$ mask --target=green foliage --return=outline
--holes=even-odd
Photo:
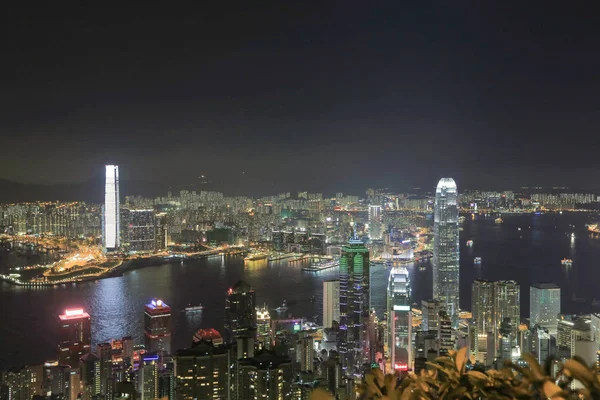
[[[449,357],[439,357],[432,363],[428,363],[430,369],[421,371],[420,375],[411,374],[401,379],[393,375],[384,375],[380,369],[374,369],[366,376],[364,382],[359,386],[360,399],[413,400],[423,400],[485,399],[494,400],[517,399],[587,400],[600,399],[600,374],[586,366],[584,362],[576,357],[565,362],[562,370],[556,379],[549,377],[552,359],[542,368],[533,357],[525,355],[528,366],[524,367],[508,362],[501,370],[489,370],[485,372],[466,370],[467,350],[464,348],[456,352],[452,352]],[[316,391],[313,395],[312,400],[329,400],[333,398],[324,391]],[[580,389],[572,390],[571,386],[574,381],[578,381]]]

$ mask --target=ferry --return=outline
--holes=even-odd
[[[571,267],[573,263],[572,259],[569,259],[565,258],[561,260],[561,265],[565,266],[566,267]]]
[[[469,247],[473,247],[474,242],[472,241],[474,240],[469,240],[466,242],[466,246]]]
[[[474,264],[476,265],[480,265],[482,261],[482,258],[480,257],[475,257],[474,260]]]
[[[588,231],[592,233],[600,233],[600,223],[595,223],[597,224],[587,224]]]
[[[283,300],[282,306],[281,306],[277,308],[276,307],[276,311],[280,313],[286,312],[288,309],[286,300]]]
[[[495,218],[495,223],[498,224],[502,224],[504,222],[502,218],[500,217],[496,219]]]
[[[267,254],[263,253],[254,253],[249,255],[244,258],[245,261],[253,261],[265,259],[268,257]]]
[[[193,313],[202,311],[204,308],[204,306],[203,305],[199,305],[193,306],[191,304],[187,307],[186,307],[184,311],[187,313]]]
[[[419,267],[419,271],[426,271],[426,265],[422,265],[420,266]]]

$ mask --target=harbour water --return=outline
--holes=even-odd
[[[39,363],[56,356],[58,313],[68,307],[82,306],[92,315],[93,343],[130,335],[140,344],[143,339],[143,304],[153,297],[163,298],[173,309],[173,348],[189,347],[194,332],[200,327],[222,329],[226,290],[241,278],[255,287],[258,305],[266,304],[274,317],[275,309],[286,299],[291,316],[311,319],[322,313],[322,280],[337,278],[339,272],[337,267],[318,272],[304,272],[302,263],[289,263],[285,260],[269,263],[266,259],[244,263],[241,257],[216,257],[154,266],[127,272],[122,276],[74,285],[31,289],[0,283],[0,309],[2,313],[2,328],[0,332],[0,368],[29,363]],[[466,221],[460,234],[461,254],[461,308],[471,309],[471,282],[478,277],[489,279],[515,279],[521,286],[521,313],[524,318],[529,314],[529,284],[540,281],[558,283],[562,290],[562,308],[564,312],[585,312],[596,311],[591,304],[595,296],[600,300],[600,236],[588,233],[584,225],[591,217],[580,213],[504,216],[504,224],[495,224],[493,217]],[[382,266],[372,267],[371,286],[371,304],[380,315],[384,312],[388,270]],[[418,265],[407,265],[411,275],[414,303],[431,297],[431,264],[421,271]],[[24,266],[26,260],[14,255],[1,254],[0,269],[5,271],[8,264],[17,262]],[[203,312],[185,314],[182,310],[191,303],[205,305]],[[564,258],[573,259],[573,266],[565,269],[559,261]],[[474,257],[482,257],[481,269],[473,264]],[[473,247],[467,247],[466,240],[473,240]],[[585,301],[572,301],[572,294]]]

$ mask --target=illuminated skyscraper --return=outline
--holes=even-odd
[[[59,364],[64,366],[68,365],[74,368],[79,368],[79,359],[85,354],[90,352],[91,342],[91,319],[89,314],[82,309],[67,309],[64,314],[59,316],[60,324]]]
[[[556,335],[558,322],[557,318],[561,311],[561,296],[560,289],[557,285],[549,283],[543,283],[530,286],[530,325],[533,326],[537,324],[547,329],[550,335]]]
[[[155,240],[155,219],[153,210],[128,210],[127,214],[126,223],[127,240],[128,250],[132,252],[150,252],[154,250],[156,245]]]
[[[161,300],[156,298],[144,306],[144,328],[146,350],[149,352],[165,352],[171,355],[171,308]]]
[[[340,284],[340,280],[327,280],[323,282],[323,328],[331,328],[333,325],[333,321],[339,322],[340,318],[340,296],[339,292]]]
[[[104,249],[107,251],[113,251],[118,249],[120,245],[120,216],[119,193],[119,180],[118,165],[106,165],[105,198],[105,202],[103,212],[103,239]]]
[[[394,267],[391,271],[389,277],[387,300],[388,326],[388,349],[391,365],[394,370],[405,371],[412,365],[412,317],[410,291],[411,292],[409,275],[406,267]]]
[[[238,281],[234,286],[227,291],[225,310],[225,339],[227,343],[235,341],[235,337],[249,335],[254,337],[257,324],[256,317],[256,299],[254,289],[248,284],[242,281]]]
[[[369,362],[368,358],[369,354],[367,335],[369,318],[370,296],[370,272],[369,251],[358,238],[354,237],[342,248],[342,255],[340,259],[340,317],[339,350],[341,361],[346,374],[350,376],[360,374],[363,364]]]
[[[434,241],[433,264],[433,296],[441,301],[455,327],[458,323],[459,303],[459,232],[457,196],[457,187],[455,181],[451,178],[442,178],[439,182],[436,189],[434,215]]]
[[[380,205],[369,205],[369,238],[372,240],[382,240],[382,211]]]

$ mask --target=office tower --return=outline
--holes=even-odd
[[[534,325],[531,329],[531,333],[528,338],[529,339],[528,348],[529,352],[535,356],[538,362],[542,365],[548,358],[552,354],[554,354],[556,341],[554,340],[554,336],[550,335],[548,329],[539,325]]]
[[[454,349],[454,342],[452,338],[452,320],[450,316],[447,312],[442,310],[440,313],[439,317],[438,337],[439,343],[438,356],[445,356],[449,354],[449,351]]]
[[[454,326],[458,326],[459,300],[459,230],[457,196],[457,186],[452,178],[442,178],[437,185],[435,197],[434,218],[434,239],[433,262],[433,297],[441,301],[452,321]]]
[[[317,233],[310,233],[309,244],[310,247],[309,252],[312,254],[324,255],[326,252],[326,239],[325,234]]]
[[[127,217],[128,220],[126,226],[128,250],[132,252],[152,252],[155,248],[156,244],[155,231],[155,220],[153,210],[128,210]]]
[[[266,306],[262,308],[257,308],[256,314],[257,324],[257,339],[258,345],[261,349],[264,348],[270,349],[271,345],[271,331],[270,327],[271,323],[271,319],[270,314]]]
[[[560,302],[561,300],[560,289],[557,285],[550,283],[540,283],[530,287],[530,326],[539,325],[548,329],[549,333],[555,336],[557,332],[558,314],[560,314],[561,306]]]
[[[307,334],[301,334],[296,343],[296,361],[300,366],[300,371],[313,371],[313,364],[315,357],[314,341],[313,337]]]
[[[119,191],[119,174],[117,165],[106,165],[105,168],[106,172],[105,191],[105,201],[103,213],[103,239],[104,249],[107,251],[112,251],[117,250],[120,246],[120,214]]]
[[[499,328],[500,340],[499,350],[497,354],[499,355],[499,359],[505,361],[512,361],[512,354],[513,342],[512,335],[513,331],[510,317],[505,317],[501,323]]]
[[[171,308],[161,300],[155,298],[149,303],[144,306],[144,326],[145,344],[147,352],[163,352],[169,354],[171,353]]]
[[[158,374],[158,381],[159,379],[158,390],[159,390],[158,397],[160,399],[175,400],[175,384],[174,367],[173,363],[168,363],[159,369]]]
[[[270,351],[266,350],[261,350],[252,358],[238,360],[238,367],[240,378],[240,383],[237,389],[237,399],[265,399],[282,400],[291,398],[291,384],[293,380],[292,366],[288,357],[281,357]]]
[[[230,365],[235,363],[234,358],[230,358],[230,351],[224,344],[221,336],[212,334],[200,337],[200,341],[193,344],[191,348],[177,351],[174,357],[176,376],[176,385],[175,397],[179,400],[206,399],[224,399],[231,398],[229,389],[234,381],[234,377],[230,373]],[[211,328],[210,331],[218,332]]]
[[[167,249],[168,242],[167,227],[166,213],[160,213],[155,216],[155,241],[154,250],[159,251]]]
[[[77,400],[81,393],[81,380],[80,371],[78,367],[76,368],[69,368],[65,370],[65,378],[64,380],[66,385],[64,393],[65,395],[65,400]]]
[[[482,280],[474,280],[472,287],[472,314],[473,318],[476,322],[477,335],[486,335],[489,333],[495,334],[496,330],[496,319],[494,306],[495,304],[495,297],[494,282]]]
[[[253,335],[256,328],[256,301],[254,289],[248,284],[242,281],[238,281],[233,287],[229,289],[226,296],[225,315],[225,321],[224,325],[225,331],[225,339],[228,343],[234,341],[237,336],[242,335],[246,335],[251,331]]]
[[[97,345],[96,354],[99,360],[99,369],[100,389],[99,393],[106,396],[113,392],[112,388],[110,384],[112,381],[112,346],[108,343],[101,343]]]
[[[382,213],[380,205],[369,205],[369,238],[372,240],[382,240]]]
[[[367,346],[367,322],[369,318],[370,298],[370,272],[369,251],[357,237],[353,237],[342,249],[342,255],[340,259],[340,322],[339,351],[342,364],[346,375],[359,375],[363,364],[369,362],[368,358],[369,350]]]
[[[59,346],[59,355],[58,357],[60,365],[67,365],[74,368],[79,366],[79,361],[82,356],[90,351],[91,343],[91,319],[89,314],[82,309],[67,309],[64,314],[59,316],[60,322],[60,330],[59,335],[60,339]]]
[[[340,288],[340,280],[327,280],[323,282],[323,328],[331,328],[333,325],[333,321],[340,322],[340,296],[339,292]]]
[[[93,396],[100,394],[100,359],[93,353],[87,353],[81,357],[80,362],[81,380],[83,387],[83,400],[91,400]]]
[[[159,367],[159,354],[147,353],[143,355],[138,372],[139,376],[138,383],[139,387],[138,390],[141,396],[140,400],[153,400],[158,399],[159,389],[158,369]]]
[[[272,242],[273,250],[281,252],[285,251],[284,236],[284,235],[283,231],[276,230],[272,230]]]
[[[437,300],[422,300],[422,320],[421,327],[423,331],[437,331],[439,326],[439,314],[442,309],[442,303]]]
[[[497,326],[503,322],[505,318],[509,318],[511,329],[511,335],[513,346],[517,345],[517,341],[521,319],[520,314],[520,287],[516,281],[509,280],[505,281],[495,281],[495,302],[494,306],[495,310]]]
[[[408,270],[404,267],[394,267],[390,272],[387,293],[388,336],[387,341],[387,346],[392,369],[396,371],[406,371],[411,367],[413,358],[412,345],[412,327],[411,292]]]

